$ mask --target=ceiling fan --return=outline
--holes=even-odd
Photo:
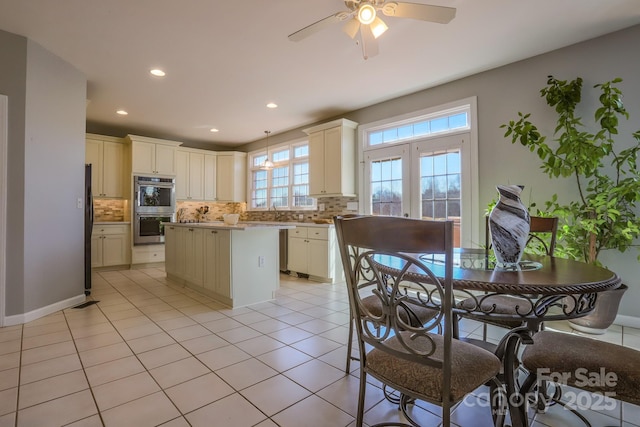
[[[377,38],[385,32],[388,28],[379,16],[378,12],[390,17],[410,18],[420,20],[445,24],[451,21],[455,16],[456,12],[455,8],[441,6],[384,0],[344,0],[348,10],[339,12],[331,15],[293,33],[288,36],[289,40],[297,42],[335,23],[347,21],[342,30],[354,39],[360,29],[360,42],[362,46],[363,56],[365,60],[378,54]]]

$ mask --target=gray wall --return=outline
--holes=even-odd
[[[76,200],[84,195],[84,149],[86,94],[86,79],[78,70],[33,42],[0,30],[0,92],[9,96],[8,208],[6,316],[23,314],[84,294],[83,250],[83,209],[76,209]]]
[[[537,202],[539,208],[556,191],[563,200],[575,199],[576,195],[575,183],[570,179],[556,179],[552,181],[540,171],[538,157],[520,145],[513,145],[506,139],[500,125],[517,118],[517,111],[532,113],[532,120],[547,134],[551,134],[555,126],[554,115],[538,92],[545,86],[548,75],[569,80],[579,76],[584,79],[585,96],[594,84],[620,77],[625,80],[620,86],[625,96],[625,104],[631,119],[621,124],[619,146],[625,147],[631,132],[640,129],[640,55],[636,55],[640,32],[640,25],[625,30],[492,70],[346,114],[346,118],[364,124],[476,95],[478,99],[480,206],[478,217],[482,216],[485,205],[497,197],[495,185],[505,183],[524,184],[523,203]],[[640,317],[640,265],[636,259],[638,252],[632,249],[624,253],[613,252],[601,255],[603,262],[611,269],[617,272],[630,287],[621,305],[620,314]],[[274,144],[280,142],[304,137],[303,130],[308,124],[298,129],[274,136],[269,140]],[[587,112],[583,114],[585,124],[592,120],[591,114],[597,99],[588,95],[583,99]],[[241,147],[248,152],[265,144],[261,141]]]
[[[8,142],[7,165],[7,236],[5,310],[6,316],[23,312],[24,302],[24,240],[24,173],[25,119],[27,48],[27,39],[0,30],[0,88],[0,92],[8,97]]]

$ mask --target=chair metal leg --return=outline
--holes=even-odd
[[[345,370],[346,374],[350,374],[350,364],[352,357],[352,343],[353,335],[354,321],[352,317],[350,319],[349,326],[348,341],[347,346],[347,350],[346,365]]]
[[[363,427],[363,418],[365,402],[366,382],[366,377],[367,375],[364,369],[361,368],[360,373],[359,394],[358,401],[358,405],[356,419],[356,427]]]

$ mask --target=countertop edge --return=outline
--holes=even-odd
[[[228,225],[221,222],[184,223],[168,222],[170,223],[162,223],[166,226],[174,226],[192,228],[213,229],[234,230],[241,231],[265,229],[292,229],[296,226],[285,224],[273,224],[239,223],[236,225]]]

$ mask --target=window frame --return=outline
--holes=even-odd
[[[465,231],[461,242],[463,247],[481,247],[481,231],[479,227],[480,208],[479,203],[479,176],[477,103],[477,97],[473,96],[447,103],[365,124],[361,124],[358,128],[358,163],[363,166],[358,170],[358,190],[361,197],[368,193],[365,188],[368,184],[365,174],[365,157],[369,151],[373,151],[387,147],[400,146],[407,144],[413,147],[415,144],[434,139],[461,134],[469,134],[470,142],[463,147],[469,159],[468,166],[465,172],[468,176],[469,188],[465,190],[466,200],[470,200],[468,214],[464,216],[470,224],[465,224]],[[399,139],[392,142],[369,145],[369,134],[386,129],[397,128],[405,125],[449,115],[466,109],[468,113],[469,126],[448,131],[429,134],[416,137]],[[415,188],[420,183],[416,176],[420,174],[413,163],[411,169],[410,187],[411,203],[418,203],[418,200],[413,200],[420,190]],[[359,213],[364,214],[367,207],[367,200],[361,200]],[[410,211],[413,218],[417,209],[411,206]]]
[[[273,180],[272,171],[279,167],[288,166],[288,201],[287,206],[277,206],[276,209],[284,211],[302,211],[315,210],[317,207],[317,200],[307,194],[307,197],[312,200],[312,205],[308,206],[292,206],[295,201],[295,196],[293,191],[294,185],[294,166],[306,163],[308,167],[310,161],[307,148],[307,155],[302,157],[295,158],[295,149],[300,147],[309,145],[309,141],[306,138],[302,140],[296,140],[271,146],[269,146],[269,158],[274,164],[274,168],[267,171],[266,204],[265,208],[253,206],[254,200],[254,172],[261,170],[259,165],[254,165],[256,158],[264,157],[267,153],[266,147],[259,150],[249,152],[247,158],[247,211],[262,212],[272,210],[272,189],[281,187],[273,187]],[[289,151],[289,158],[285,161],[274,161],[272,153],[280,152],[286,149]]]

